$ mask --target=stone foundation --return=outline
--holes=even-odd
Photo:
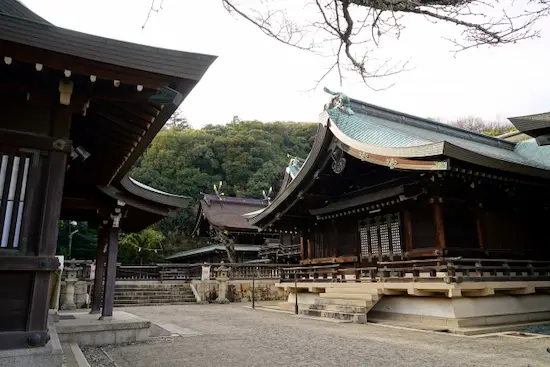
[[[99,320],[97,315],[92,315],[80,312],[70,313],[60,313],[60,320],[56,325],[60,342],[76,343],[81,346],[97,346],[128,343],[138,341],[145,341],[149,339],[151,322],[147,320],[125,312],[119,311],[115,311],[111,320]]]
[[[402,321],[404,322],[451,328],[461,328],[489,326],[520,323],[529,323],[543,321],[550,321],[550,294],[536,294],[534,295],[500,295],[485,297],[463,297],[459,298],[427,297],[384,296],[369,313],[369,319]]]

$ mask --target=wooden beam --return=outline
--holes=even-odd
[[[313,257],[313,244],[310,238],[308,238],[307,241],[307,257],[308,259],[312,259]],[[305,260],[304,258],[303,260]]]
[[[44,347],[49,339],[48,333],[44,330],[45,331],[18,331],[0,332],[0,350],[21,349],[27,349],[30,347]],[[38,344],[33,344],[35,340]]]
[[[444,222],[442,210],[440,202],[435,202],[433,205],[436,236],[436,247],[440,249],[445,249],[445,239]]]
[[[307,259],[302,261],[303,265],[321,264],[325,264],[329,263],[332,264],[341,263],[356,262],[358,258],[356,257],[358,256],[343,256],[341,257],[327,257],[321,258]]]
[[[116,278],[116,268],[118,248],[118,237],[119,229],[118,227],[110,226],[109,231],[108,250],[106,272],[105,277],[103,297],[103,306],[101,319],[109,319],[113,314],[114,294]]]
[[[439,256],[441,251],[437,248],[421,248],[419,249],[413,249],[413,250],[406,253],[406,257],[410,258],[425,257]]]
[[[178,79],[169,76],[131,69],[124,67],[81,58],[52,51],[37,48],[7,41],[0,41],[0,49],[2,49],[4,55],[18,55],[14,61],[23,61],[34,65],[37,61],[44,65],[44,68],[49,68],[61,71],[65,70],[69,64],[73,74],[80,74],[87,77],[91,74],[95,75],[102,79],[109,81],[116,80],[124,81],[125,84],[138,85],[142,85],[146,88],[156,89],[174,82]]]
[[[25,271],[50,272],[56,270],[59,266],[59,262],[56,257],[34,256],[0,256],[0,271]]]
[[[19,148],[27,148],[46,151],[59,151],[69,153],[71,150],[72,142],[68,140],[42,135],[19,131],[6,129],[0,129],[0,144],[4,145],[8,145]]]
[[[305,257],[305,253],[304,238],[302,235],[300,238],[300,255],[301,259],[304,259]]]

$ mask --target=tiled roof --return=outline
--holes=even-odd
[[[404,157],[420,157],[424,154],[429,155],[442,154],[434,147],[443,147],[442,143],[448,143],[474,153],[507,162],[543,169],[550,170],[550,150],[539,146],[537,153],[531,148],[523,147],[530,142],[516,143],[449,126],[444,124],[388,110],[358,101],[352,100],[351,106],[355,114],[348,114],[338,108],[333,108],[328,111],[331,120],[340,131],[355,142],[380,149],[388,148],[388,155],[392,155]]]

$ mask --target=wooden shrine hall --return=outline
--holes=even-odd
[[[99,228],[98,252],[92,312],[108,319],[112,314],[118,240],[119,231],[139,231],[186,206],[189,199],[155,190],[127,176],[131,166],[144,151],[167,120],[199,81],[214,60],[212,56],[162,49],[103,38],[57,27],[35,14],[17,0],[0,0],[0,164],[0,231],[1,235],[0,260],[0,349],[13,349],[45,346],[49,339],[47,324],[51,279],[59,264],[55,256],[59,219],[87,221]]]
[[[262,199],[244,198],[205,194],[200,201],[194,229],[190,235],[198,240],[200,247],[185,251],[179,252],[167,258],[170,262],[187,263],[218,263],[222,261],[228,261],[227,253],[223,244],[215,240],[220,234],[230,238],[234,242],[236,262],[245,262],[259,259],[258,254],[260,248],[268,238],[278,237],[278,235],[269,232],[259,233],[258,228],[249,224],[244,215],[249,212],[260,210],[267,206],[268,201]]]
[[[470,302],[469,296],[512,294],[523,294],[522,302],[530,304],[520,311],[546,320],[550,319],[550,298],[528,298],[550,290],[550,233],[544,229],[550,218],[550,147],[539,146],[534,139],[517,142],[503,140],[372,105],[326,90],[334,95],[321,114],[317,135],[310,154],[291,182],[275,197],[267,208],[248,220],[265,231],[282,230],[291,231],[301,236],[301,267],[283,275],[281,286],[293,290],[295,278],[304,292],[317,292],[316,297],[366,300],[378,300],[381,295],[466,297],[459,302]],[[410,301],[383,297],[386,303],[377,310],[382,314],[392,312],[407,314],[416,312]],[[428,310],[422,317],[439,312],[417,296],[418,308]],[[485,310],[490,317],[499,311],[488,303],[475,310]],[[323,313],[324,301],[317,299],[311,314]],[[503,310],[518,301],[495,298],[502,302]],[[461,307],[441,304],[453,313]],[[356,283],[341,283],[351,279]]]

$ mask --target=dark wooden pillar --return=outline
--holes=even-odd
[[[440,202],[435,202],[433,206],[434,210],[434,216],[436,235],[436,247],[440,249],[444,249],[446,247],[445,242],[445,238],[444,223],[442,209]]]
[[[308,237],[307,242],[307,251],[308,259],[312,259],[314,258],[313,247],[313,243],[310,237],[309,239]]]
[[[485,249],[484,233],[483,228],[483,214],[482,212],[478,212],[476,218],[477,235],[480,248]]]
[[[403,231],[404,239],[405,251],[409,252],[412,251],[413,247],[412,234],[412,229],[411,214],[409,210],[405,210],[403,213]]]
[[[118,248],[118,236],[119,230],[117,220],[109,227],[108,231],[109,235],[107,255],[107,260],[103,298],[103,306],[101,319],[112,317],[113,312],[114,294],[116,278],[116,268]]]
[[[100,230],[98,236],[98,242],[96,258],[96,264],[94,282],[92,298],[92,302],[90,314],[99,314],[101,310],[101,306],[103,290],[103,282],[105,271],[105,263],[106,257],[104,252],[107,247],[109,239],[109,232],[108,228],[104,226]]]
[[[305,259],[306,254],[305,253],[306,250],[304,244],[304,238],[302,235],[300,238],[300,256],[301,260]]]
[[[48,153],[42,210],[40,214],[42,218],[39,237],[35,252],[36,256],[55,257],[58,233],[58,224],[60,216],[63,191],[66,170],[67,152],[53,150]],[[53,272],[37,271],[35,274],[30,297],[28,320],[26,330],[30,332],[36,332],[36,341],[33,346],[43,346],[47,341],[43,336],[46,332],[49,306],[51,277]],[[67,139],[69,134],[71,119],[71,111],[69,106],[57,106],[52,121],[52,134],[53,138]],[[29,256],[34,255],[29,252]]]

